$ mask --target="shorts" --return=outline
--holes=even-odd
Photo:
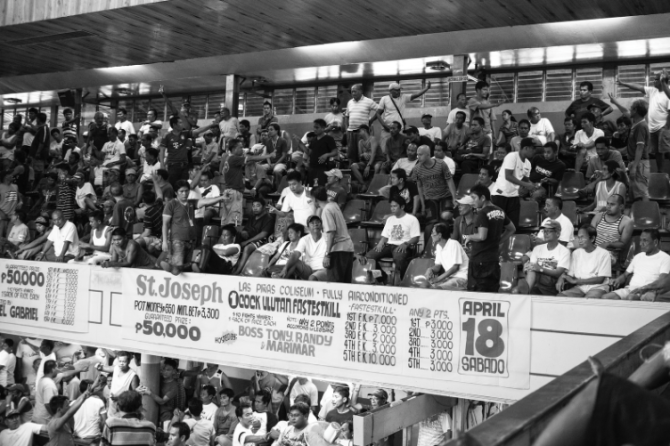
[[[169,255],[169,263],[173,266],[182,267],[191,263],[191,258],[195,243],[196,242],[192,240],[188,241],[178,240],[172,240],[169,246],[170,250]]]
[[[267,173],[269,169],[269,164],[257,164],[257,170],[256,174],[258,179],[264,179],[269,177]],[[282,163],[274,165],[273,170],[272,168],[273,173],[279,173],[286,172],[287,168],[286,164],[280,164]]]
[[[650,132],[649,141],[649,153],[670,153],[670,129],[663,128],[655,132]]]
[[[573,287],[560,293],[559,292],[559,296],[568,297],[586,297],[587,293],[591,293],[593,295],[589,297],[599,298],[603,295],[609,291],[609,286],[606,282],[605,284],[589,285],[578,285]]]
[[[467,287],[467,279],[459,278],[454,278],[452,277],[440,282],[433,285],[434,288],[449,289],[461,289],[465,290]]]
[[[317,279],[317,281],[327,281],[327,270],[324,268],[315,271],[308,265],[302,261],[299,261],[296,263],[294,275],[296,279],[303,280],[307,280],[312,276]]]
[[[621,300],[634,300],[651,301],[655,301],[656,293],[655,291],[649,291],[639,296],[634,299],[631,298],[631,294],[633,290],[628,286],[625,287],[612,292],[617,295]]]

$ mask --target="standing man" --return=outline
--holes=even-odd
[[[115,127],[120,130],[125,130],[127,137],[136,134],[133,124],[127,120],[127,110],[124,108],[119,108],[117,111],[117,122],[115,123]]]
[[[129,352],[119,351],[115,359],[113,366],[105,366],[102,364],[97,364],[96,369],[112,375],[110,390],[110,396],[113,401],[117,399],[123,392],[130,390],[134,390],[140,385],[140,377],[130,367],[131,356]],[[116,405],[110,403],[109,410],[109,417],[113,417],[117,414]]]
[[[337,203],[328,200],[328,194],[325,187],[320,187],[313,191],[313,192],[319,208],[321,209],[321,217],[323,224],[323,230],[326,241],[326,255],[323,261],[323,265],[326,269],[327,275],[327,281],[331,282],[346,283],[351,283],[354,251],[354,246],[348,231],[347,225],[340,208]]]
[[[368,98],[363,95],[363,88],[362,84],[354,84],[351,89],[352,99],[348,101],[346,113],[347,146],[347,156],[350,163],[355,163],[359,162],[358,153],[358,130],[361,125],[367,125],[369,128],[377,117],[376,113],[371,119],[369,113],[378,111],[378,105],[372,99]]]
[[[48,411],[47,406],[53,397],[58,395],[58,388],[54,380],[57,376],[56,361],[51,359],[49,360],[43,359],[43,366],[44,373],[42,377],[37,381],[36,385],[35,402],[32,422],[39,424],[46,424],[51,420],[52,416]]]
[[[427,211],[427,203],[432,205],[431,207],[435,213],[434,217],[441,214],[443,210],[451,208],[453,204],[452,200],[456,195],[456,189],[451,172],[443,160],[431,158],[429,146],[421,146],[417,149],[418,161],[412,173],[412,180],[416,182],[417,186],[423,214]]]
[[[239,123],[237,118],[232,116],[230,110],[226,107],[221,108],[221,120],[219,123],[219,129],[221,133],[221,138],[219,142],[221,149],[224,150],[228,145],[228,141],[237,138],[240,134],[240,128]]]
[[[628,139],[627,156],[629,161],[628,172],[630,183],[631,192],[634,200],[638,200],[649,201],[648,185],[650,174],[649,151],[650,147],[654,151],[655,137],[657,142],[660,141],[660,133],[664,131],[663,129],[656,131],[657,135],[650,134],[650,130],[649,125],[645,119],[648,112],[647,103],[643,100],[637,100],[630,106],[631,119],[633,123]],[[663,153],[658,145],[656,154],[658,166],[659,158],[662,165]],[[653,122],[649,117],[649,123]]]
[[[502,99],[494,103],[489,102],[490,92],[490,88],[488,83],[484,81],[480,81],[475,84],[476,95],[468,101],[468,107],[471,114],[470,119],[471,123],[475,117],[481,117],[484,121],[484,132],[489,135],[491,135],[493,131],[493,125],[496,119],[495,113],[492,108],[498,107],[505,102]]]
[[[512,223],[517,227],[519,223],[520,211],[520,205],[519,188],[523,187],[532,191],[539,187],[528,180],[532,167],[529,159],[534,153],[534,140],[531,138],[524,138],[521,143],[521,148],[519,152],[511,152],[505,156],[491,199],[493,204],[501,208]]]
[[[273,107],[270,102],[266,101],[263,105],[263,114],[258,120],[258,126],[256,132],[256,141],[260,141],[262,133],[267,131],[268,127],[271,123],[278,123],[278,119],[273,113]],[[252,147],[251,145],[247,147]]]
[[[389,86],[389,94],[381,98],[376,114],[379,121],[383,129],[379,140],[382,141],[389,137],[390,133],[390,124],[394,122],[398,122],[402,123],[401,131],[406,127],[405,113],[406,115],[406,104],[424,95],[431,88],[431,82],[427,81],[424,89],[417,93],[413,94],[401,94],[402,88],[399,83],[391,83]]]
[[[325,185],[327,182],[326,172],[333,168],[328,159],[338,157],[338,150],[334,139],[326,133],[327,124],[325,120],[321,119],[317,119],[313,121],[313,129],[315,136],[309,145],[309,161],[308,184],[314,184],[315,179],[318,185]]]
[[[605,116],[612,113],[613,109],[601,100],[592,96],[593,88],[593,84],[587,80],[580,83],[579,90],[580,98],[573,101],[564,114],[569,118],[574,118],[578,126],[581,126],[581,121],[584,114],[588,112],[588,107],[592,104],[598,104],[603,111],[601,116]]]
[[[166,135],[163,139],[160,146],[160,161],[162,166],[166,166],[169,175],[168,180],[176,190],[176,185],[179,180],[188,180],[188,169],[189,153],[193,145],[193,141],[189,132],[183,128],[184,122],[181,117],[177,116],[170,117],[171,132]]]
[[[498,291],[500,284],[499,246],[507,240],[516,230],[515,226],[506,215],[504,211],[492,203],[489,189],[480,184],[473,186],[470,192],[474,207],[478,209],[474,224],[477,232],[472,234],[463,236],[464,244],[471,243],[471,249],[468,273],[468,291],[494,292]]]

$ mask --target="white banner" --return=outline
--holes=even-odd
[[[79,332],[88,332],[89,307],[88,302],[90,274],[90,266],[34,262],[30,261],[8,260],[0,262],[0,323],[34,326],[62,331]]]
[[[270,358],[280,362],[326,365],[333,368],[354,369],[361,380],[406,388],[435,388],[435,380],[500,386],[521,389],[529,389],[531,300],[527,296],[412,289],[194,274],[175,276],[162,272],[123,269],[123,338],[234,355],[235,362],[253,364],[255,358]]]

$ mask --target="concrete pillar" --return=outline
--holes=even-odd
[[[453,62],[452,67],[452,76],[467,76],[467,71],[468,55],[456,55]],[[466,93],[467,82],[450,82],[450,98],[451,108],[453,109],[457,102],[457,96],[461,93]]]
[[[74,123],[78,133],[77,136],[79,141],[81,142],[81,136],[83,132],[81,128],[82,126],[82,97],[83,89],[79,88],[75,90],[75,97],[74,116],[78,116]]]
[[[57,105],[51,105],[50,110],[50,118],[49,127],[53,129],[57,127],[58,123],[58,118],[59,106]]]
[[[114,126],[116,122],[117,118],[116,113],[117,115],[118,105],[118,99],[112,99],[110,102],[110,109],[109,124],[110,126]]]
[[[239,109],[239,93],[240,77],[236,75],[227,75],[226,78],[225,101],[225,107],[229,109],[232,116],[237,117]]]
[[[153,394],[160,394],[160,363],[161,357],[153,355],[143,354],[141,356],[140,381],[141,385],[146,386]],[[151,397],[143,396],[143,404],[146,414],[146,419],[156,423],[158,422],[159,412],[159,407]]]
[[[600,98],[609,102],[608,95],[610,93],[615,96],[617,95],[616,86],[616,79],[618,71],[616,64],[604,64],[603,69],[602,93]]]

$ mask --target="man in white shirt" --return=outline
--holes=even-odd
[[[555,220],[545,220],[542,225],[542,231],[546,243],[538,245],[533,249],[528,262],[524,266],[528,288],[528,294],[543,295],[548,295],[553,296],[557,294],[556,284],[558,280],[570,266],[571,256],[570,250],[564,246],[559,241],[559,236],[562,232],[562,224]],[[517,294],[519,291],[519,286],[512,290],[512,294]],[[522,261],[526,262],[526,255]]]
[[[5,422],[8,428],[0,432],[0,445],[5,446],[33,446],[33,434],[49,435],[46,425],[29,422],[21,425],[21,419],[19,411],[15,409],[7,412],[5,416]]]
[[[130,134],[136,134],[133,124],[127,120],[127,111],[124,107],[117,110],[117,121],[114,126],[118,129],[123,129],[126,133],[127,138]]]
[[[83,439],[88,439],[99,438],[101,434],[105,419],[105,404],[103,394],[103,389],[107,386],[101,385],[108,380],[104,376],[99,379],[104,381],[90,397],[86,399],[74,416],[74,433],[76,437]],[[84,393],[94,383],[89,380],[82,380],[79,386],[80,393]]]
[[[40,355],[42,360],[38,369],[36,373],[36,382],[38,383],[44,375],[44,367],[46,362],[50,360],[57,361],[57,358],[55,352],[53,352],[54,348],[54,342],[50,340],[42,340],[39,349]]]
[[[237,118],[232,116],[230,110],[225,107],[221,109],[221,120],[219,123],[219,129],[221,133],[220,146],[224,151],[228,147],[227,144],[228,141],[235,138],[240,134],[239,123]]]
[[[615,279],[610,280],[610,284],[615,290],[602,296],[603,299],[639,300],[647,301],[656,301],[656,291],[639,291],[644,286],[660,280],[665,280],[670,272],[670,255],[660,250],[660,232],[656,229],[644,229],[640,236],[640,242],[641,252],[635,256],[625,272]],[[630,278],[630,283],[625,284]]]
[[[16,356],[19,360],[17,364],[18,371],[16,373],[20,378],[25,380],[25,384],[29,386],[34,386],[36,378],[36,372],[33,367],[35,360],[40,358],[40,346],[42,341],[41,339],[25,338],[19,342],[16,351]]]
[[[436,144],[441,143],[442,137],[442,130],[438,127],[432,126],[432,115],[427,113],[422,115],[421,120],[423,127],[419,128],[419,135],[428,137]]]
[[[543,145],[550,141],[555,141],[555,131],[550,121],[546,118],[542,118],[540,110],[536,107],[532,107],[527,110],[527,115],[531,124],[529,135],[531,137],[537,137]]]
[[[13,352],[14,341],[8,338],[3,340],[2,344],[0,346],[0,385],[6,388],[7,387],[12,385],[16,382],[14,377],[16,364],[16,357]]]
[[[533,138],[524,138],[521,143],[521,148],[519,152],[510,152],[505,157],[495,184],[495,188],[491,194],[491,202],[503,210],[515,227],[518,227],[520,215],[520,205],[519,188],[523,187],[527,189],[533,190],[541,186],[531,183],[528,179],[532,168],[530,160],[535,151]]]
[[[309,233],[300,239],[296,248],[289,258],[284,268],[277,276],[280,278],[295,278],[300,280],[321,281],[325,281],[327,277],[327,272],[323,265],[324,259],[326,255],[326,241],[322,234],[322,221],[320,217],[313,215],[307,219],[307,225]]]
[[[292,388],[289,396],[290,404],[293,405],[297,396],[303,394],[309,396],[310,400],[310,404],[313,404],[312,409],[316,409],[318,402],[318,390],[316,386],[310,378],[304,377],[298,377],[295,383]]]
[[[71,221],[66,221],[61,211],[57,210],[52,213],[52,220],[54,225],[41,252],[34,258],[38,261],[42,260],[47,261],[64,263],[75,258],[79,253],[79,241],[76,226]]]
[[[402,88],[400,84],[394,82],[389,85],[389,95],[382,97],[377,110],[377,117],[383,129],[380,138],[380,145],[383,147],[382,141],[390,137],[390,125],[394,122],[402,123],[401,131],[406,126],[405,113],[406,104],[418,98],[427,92],[431,86],[431,82],[427,81],[424,89],[417,93],[411,94],[401,94]]]
[[[611,275],[611,261],[609,252],[595,245],[597,231],[593,226],[584,225],[578,231],[577,240],[579,248],[573,252],[569,270],[558,279],[556,287],[559,292],[558,296],[569,297],[600,298],[609,291],[609,279]],[[566,290],[566,284],[573,284],[572,288]]]
[[[581,123],[582,129],[576,132],[573,143],[577,149],[577,154],[575,167],[575,171],[580,172],[583,162],[587,162],[593,157],[598,157],[595,147],[595,142],[598,138],[606,136],[602,130],[595,128],[595,115],[590,112],[585,112],[581,118]]]
[[[412,171],[416,165],[418,160],[417,153],[417,144],[409,144],[406,149],[407,157],[405,157],[398,159],[391,169],[391,172],[397,169],[404,169],[408,177],[409,177]]]
[[[118,138],[118,129],[114,127],[109,127],[108,132],[109,141],[104,144],[98,154],[97,148],[93,148],[95,154],[97,158],[102,158],[104,167],[110,168],[127,164],[126,163],[126,156],[125,145]]]
[[[467,107],[468,99],[465,93],[459,93],[457,96],[457,103],[455,107],[451,109],[448,115],[447,121],[447,125],[454,124],[456,121],[456,115],[459,111],[465,114],[464,126],[469,126],[470,120],[470,109]]]
[[[79,208],[76,212],[78,213],[87,212],[91,212],[97,210],[96,203],[96,193],[91,183],[87,181],[86,177],[83,172],[76,172],[72,178],[78,180],[75,196],[75,200]]]
[[[316,214],[316,204],[314,199],[310,196],[305,188],[301,183],[302,177],[300,173],[296,171],[292,171],[287,174],[288,187],[289,191],[282,204],[281,211],[271,207],[269,212],[274,213],[280,218],[286,217],[289,212],[293,212],[294,222],[307,226],[309,217]]]
[[[562,213],[563,201],[560,197],[549,197],[545,202],[544,210],[547,217],[542,221],[541,226],[544,227],[547,222],[554,220],[558,222],[561,228],[558,239],[561,244],[569,248],[573,248],[574,236],[574,227],[570,219]],[[534,245],[544,243],[548,240],[544,236],[544,231],[542,229],[533,240]]]
[[[663,172],[662,165],[664,159],[670,151],[670,124],[668,120],[670,112],[670,89],[668,86],[668,78],[663,76],[662,72],[656,72],[654,80],[654,86],[648,87],[643,85],[623,82],[617,78],[617,85],[623,86],[643,93],[649,100],[647,119],[650,134],[649,143],[649,152],[662,155],[656,157],[658,172]]]
[[[395,266],[394,277],[394,282],[399,283],[406,269],[409,262],[412,247],[417,244],[421,233],[418,219],[413,215],[405,212],[406,201],[400,196],[392,196],[389,200],[392,215],[387,219],[382,232],[381,237],[377,246],[366,253],[365,257],[373,260],[377,260],[387,257],[393,257]]]
[[[234,430],[232,446],[243,446],[250,443],[261,443],[266,442],[270,439],[269,434],[258,429],[255,433],[253,429],[254,416],[254,412],[249,402],[242,402],[236,409],[236,415],[239,421]]]
[[[47,424],[50,420],[52,416],[48,411],[47,406],[51,400],[51,398],[59,394],[57,385],[54,380],[57,375],[56,363],[55,360],[45,359],[42,362],[41,367],[43,367],[44,372],[43,376],[38,379],[37,383],[33,416],[32,422],[40,424]]]

